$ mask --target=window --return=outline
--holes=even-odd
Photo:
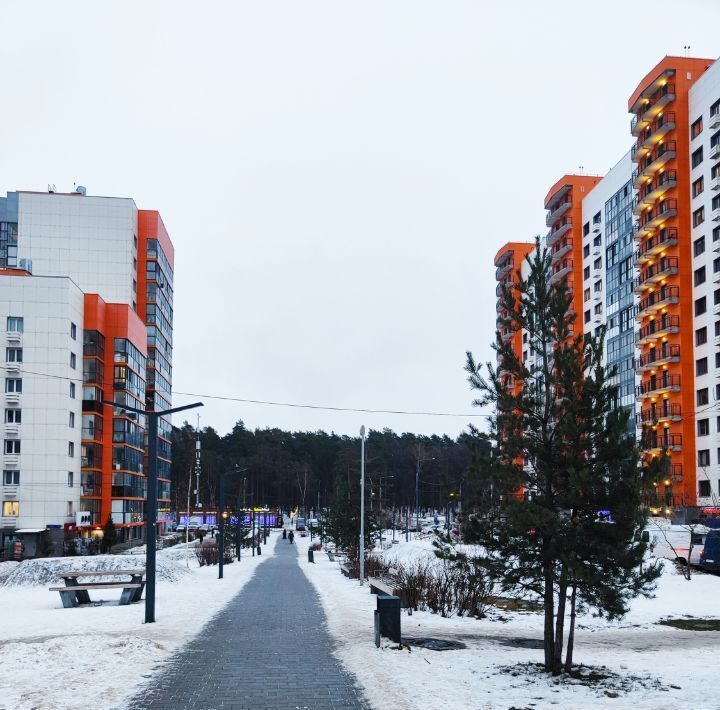
[[[601,223],[601,212],[597,212],[593,217],[593,225],[596,225]]]
[[[711,496],[711,488],[710,481],[706,480],[700,480],[698,483],[698,496],[706,498]]]
[[[701,328],[697,329],[695,335],[695,339],[696,345],[704,345],[707,341],[707,330],[706,326]]]
[[[75,424],[75,413],[73,412],[69,412],[69,427],[74,428]]]
[[[591,296],[591,292],[589,288],[586,288],[584,291],[584,302],[586,302],[590,300]]]
[[[594,269],[601,269],[602,265],[602,259],[603,258],[599,257],[594,260],[593,265]]]
[[[24,319],[21,317],[17,317],[9,316],[7,319],[7,332],[17,332],[22,333],[24,330]]]
[[[594,309],[594,313],[595,315],[599,315],[602,314],[602,305],[603,304],[599,303],[595,305]]]
[[[70,327],[70,335],[73,340],[77,339],[77,325],[71,322]]]
[[[593,246],[596,247],[600,247],[602,242],[602,239],[601,235],[596,235],[593,240]]]
[[[76,395],[76,388],[75,383],[71,382],[69,386],[69,396],[74,399]]]
[[[693,226],[696,227],[703,223],[705,220],[705,215],[704,206],[701,207],[694,211],[692,219],[693,219]]]
[[[713,228],[712,237],[713,243],[720,241],[720,226]]]
[[[702,176],[692,183],[692,197],[694,198],[701,194],[704,190],[704,178]]]
[[[694,271],[694,285],[698,286],[706,281],[706,269],[704,265]]]
[[[720,131],[718,131],[712,135],[710,140],[710,144],[711,148],[713,148],[720,144]]]
[[[692,123],[691,128],[691,139],[695,138],[703,131],[703,125],[702,116]]]
[[[602,281],[596,281],[593,286],[594,293],[598,293],[602,292]]]
[[[710,108],[710,115],[711,117],[716,115],[716,114],[720,113],[720,98],[719,100],[713,103]]]
[[[716,369],[720,368],[720,352],[716,352],[715,355],[715,369]]]
[[[710,454],[709,450],[698,450],[698,465],[702,467],[703,466],[710,466]]]
[[[590,251],[590,244],[585,244],[583,248],[583,257],[585,258],[589,257]]]
[[[585,323],[589,323],[591,319],[591,312],[592,311],[588,310],[584,312],[584,321]]]
[[[19,501],[3,501],[3,506],[2,513],[4,517],[19,517]]]
[[[706,304],[706,297],[704,296],[695,300],[695,315],[697,316],[701,315],[705,313],[707,309]]]
[[[23,363],[23,353],[22,348],[6,348],[6,362]]]
[[[699,376],[704,375],[708,373],[708,361],[707,357],[704,357],[696,360],[696,375]]]
[[[22,393],[22,379],[16,378],[6,378],[5,383],[5,393]]]
[[[588,222],[583,225],[583,236],[587,236],[589,234],[590,230],[590,223]]]
[[[75,353],[70,353],[70,366],[72,369],[76,369],[76,357]]]
[[[694,254],[695,258],[705,252],[705,238],[706,237],[702,236],[695,240],[693,247]]]
[[[709,419],[702,419],[697,421],[697,432],[698,436],[705,436],[709,435]]]
[[[71,471],[68,472],[67,481],[68,487],[73,487],[74,485],[74,473]]]
[[[713,273],[718,273],[720,270],[720,257],[716,257],[713,261]],[[716,305],[717,303],[719,301],[716,301]],[[714,293],[717,293],[717,289],[716,292]]]
[[[3,473],[3,481],[4,485],[19,485],[20,481],[20,471],[14,470],[5,470]]]
[[[709,395],[708,388],[698,389],[696,395],[696,401],[697,405],[701,406],[703,405],[707,405],[709,401]]]
[[[716,179],[714,178],[720,177],[720,163],[717,163],[711,167],[711,179]]]
[[[74,442],[68,442],[68,456],[70,457],[74,457],[75,451]]]
[[[21,424],[21,409],[5,409],[5,422],[10,423]]]
[[[4,448],[5,454],[14,455],[20,454],[21,450],[21,444],[20,440],[5,440],[5,444]]]
[[[692,154],[691,162],[692,164],[692,168],[694,168],[701,164],[703,160],[703,148],[702,146],[695,150]]]

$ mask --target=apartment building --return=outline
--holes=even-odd
[[[72,193],[13,192],[0,199],[0,320],[6,324],[5,400],[5,447],[3,451],[2,517],[0,527],[5,543],[23,530],[60,529],[85,536],[98,535],[104,522],[111,514],[123,541],[141,540],[144,535],[146,484],[146,418],[111,405],[127,405],[139,408],[163,408],[171,406],[174,248],[158,212],[138,209],[132,199],[87,196],[83,187]],[[159,528],[170,520],[170,420],[159,421]],[[64,442],[63,457],[55,450]]]
[[[632,148],[603,178],[565,175],[551,188],[545,199],[547,234],[543,241],[552,254],[552,280],[567,279],[583,332],[592,333],[606,325],[606,363],[617,366],[618,405],[635,411],[638,428],[647,431],[644,454],[646,461],[666,453],[670,458],[669,476],[658,486],[658,503],[669,508],[703,507],[709,512],[720,512],[720,253],[720,63],[708,59],[665,57],[641,80],[628,102]]]

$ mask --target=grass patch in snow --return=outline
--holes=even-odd
[[[720,631],[720,619],[709,619],[687,618],[681,619],[664,619],[658,622],[659,625],[664,625],[683,630],[692,631]]]

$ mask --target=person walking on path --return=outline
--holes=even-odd
[[[290,544],[293,544],[294,536],[294,532],[291,530],[288,535],[288,537]]]
[[[283,539],[287,539],[287,530],[285,529],[283,529]]]

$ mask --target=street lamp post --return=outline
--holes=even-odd
[[[361,445],[361,482],[360,490],[361,494],[360,509],[360,527],[359,550],[359,570],[360,584],[362,587],[364,580],[364,556],[365,552],[364,545],[364,493],[365,471],[365,446],[366,432],[364,424],[360,429]]]
[[[218,579],[222,579],[224,572],[224,546],[225,542],[224,531],[224,523],[226,518],[225,503],[225,476],[231,474],[245,472],[246,468],[240,469],[236,464],[235,467],[227,471],[217,473],[218,481],[218,503],[219,525],[220,536],[219,547],[219,570]],[[238,527],[240,523],[239,514],[236,519]],[[237,544],[239,550],[239,537],[237,537]]]
[[[146,554],[145,623],[155,623],[156,548],[157,530],[157,461],[158,439],[158,417],[170,415],[177,412],[204,406],[201,402],[160,411],[149,411],[127,405],[110,402],[105,402],[106,405],[147,416],[148,420],[148,486],[146,506]]]
[[[418,456],[416,467],[415,492],[416,525],[415,531],[417,532],[419,528],[419,486],[420,466],[422,462],[426,461],[435,460],[435,457],[425,458],[419,458]]]

